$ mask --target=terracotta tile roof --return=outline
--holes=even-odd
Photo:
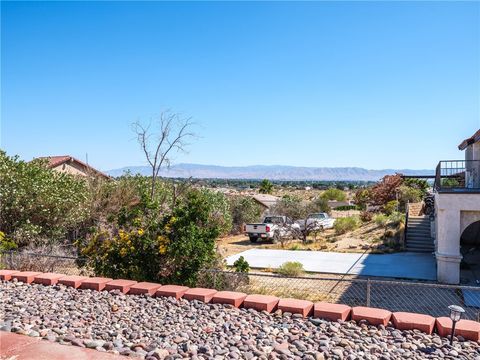
[[[468,146],[472,144],[480,141],[480,129],[479,129],[470,137],[462,141],[463,142],[458,145],[459,150],[465,150]]]
[[[86,170],[90,171],[102,177],[106,178],[110,178],[109,176],[104,173],[77,159],[72,156],[66,155],[63,155],[59,156],[52,156],[40,157],[36,159],[48,160],[48,167],[50,168],[54,168],[68,162],[74,162],[78,164]]]

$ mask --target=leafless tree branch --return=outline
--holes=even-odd
[[[155,185],[160,173],[161,167],[169,167],[172,161],[171,156],[174,152],[185,152],[186,147],[191,144],[187,140],[197,137],[191,129],[195,125],[191,117],[183,118],[180,114],[166,111],[161,113],[156,123],[157,132],[152,128],[151,123],[146,127],[138,121],[132,124],[133,131],[135,132],[139,144],[151,169],[152,178],[151,189],[151,197],[153,200],[155,193]],[[155,141],[151,141],[154,136]]]

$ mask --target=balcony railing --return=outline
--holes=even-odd
[[[435,190],[439,192],[457,192],[461,193],[476,192],[480,192],[480,160],[450,160],[448,161],[440,161],[436,168],[435,183]]]

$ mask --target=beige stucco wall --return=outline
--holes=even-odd
[[[54,170],[74,175],[77,175],[86,176],[86,172],[85,174],[83,167],[78,166],[77,167],[75,163],[65,163],[53,168]]]
[[[455,284],[459,283],[460,277],[460,262],[462,257],[460,253],[460,236],[464,229],[473,222],[480,220],[480,194],[463,193],[461,194],[436,193],[435,198],[436,217],[435,220],[435,232],[436,236],[435,243],[436,247],[437,269],[437,278],[438,282]]]

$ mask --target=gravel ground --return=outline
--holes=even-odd
[[[402,332],[390,327],[375,327],[353,322],[336,323],[315,319],[303,319],[287,313],[270,314],[220,305],[210,305],[195,301],[177,300],[170,298],[156,298],[75,289],[62,286],[27,285],[20,282],[2,282],[0,286],[0,330],[14,332],[47,339],[52,341],[153,360],[182,358],[203,359],[381,359],[471,359],[480,360],[480,348],[478,343],[466,341],[456,341],[453,348],[447,344],[447,340],[434,335],[430,336],[419,332],[407,331]]]

